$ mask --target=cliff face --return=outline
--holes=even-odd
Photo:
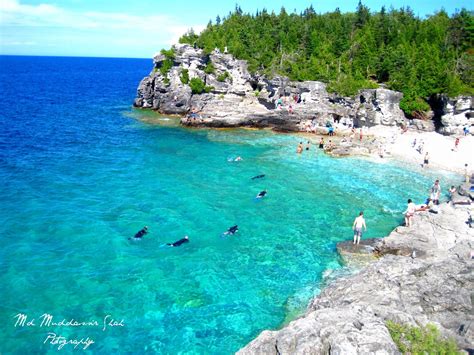
[[[382,257],[351,277],[337,280],[312,301],[305,315],[279,331],[265,331],[238,353],[243,354],[399,354],[397,348],[393,342],[385,325],[386,320],[415,325],[436,324],[443,334],[454,337],[461,349],[472,348],[474,341],[473,314],[474,266],[469,254],[474,248],[474,230],[466,224],[469,209],[444,204],[438,214],[419,212],[414,218],[414,224],[411,228],[399,227],[387,237],[373,243],[372,248]],[[337,249],[344,249],[346,256],[356,249],[351,242],[344,242]]]
[[[159,70],[167,58],[163,55],[159,55],[154,58],[155,70],[140,83],[134,105],[137,107],[152,108],[164,114],[187,114],[193,110],[199,113],[198,119],[181,119],[184,125],[199,125],[217,127],[253,126],[260,127],[274,127],[282,130],[295,131],[303,130],[310,125],[324,127],[327,121],[337,121],[358,126],[386,125],[390,126],[405,124],[407,120],[398,106],[403,94],[385,89],[363,90],[354,98],[346,98],[327,93],[325,83],[312,81],[302,82],[292,82],[285,78],[277,77],[271,80],[264,77],[250,74],[245,61],[235,59],[229,54],[220,53],[216,51],[207,56],[200,50],[188,45],[176,45],[172,68],[164,77]],[[183,84],[180,77],[186,69],[190,78],[200,78],[210,89],[208,93],[193,94],[188,84]],[[206,73],[205,69],[208,63],[212,63],[215,71]],[[280,98],[282,107],[277,107]]]

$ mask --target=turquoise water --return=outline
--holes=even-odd
[[[52,344],[44,343],[48,330],[75,339],[90,337],[96,342],[87,349],[92,353],[200,353],[227,354],[237,350],[265,329],[278,327],[305,309],[310,298],[318,293],[324,270],[341,268],[335,249],[336,242],[352,238],[351,225],[359,210],[364,210],[369,230],[364,237],[384,236],[400,223],[407,197],[422,202],[434,178],[441,177],[444,186],[457,179],[450,175],[434,175],[431,171],[409,170],[395,163],[378,164],[358,158],[331,159],[314,148],[300,156],[294,153],[299,137],[249,130],[193,130],[145,123],[139,120],[151,115],[129,109],[125,88],[120,97],[113,96],[95,106],[73,101],[69,111],[58,105],[61,115],[49,108],[44,112],[28,113],[19,107],[15,117],[25,117],[16,124],[4,116],[2,133],[0,226],[3,242],[0,252],[1,317],[4,330],[0,336],[0,352],[5,353],[57,352]],[[14,327],[14,316],[20,312],[36,319],[45,312],[53,315],[58,322],[63,318],[86,322],[97,319],[100,324],[106,314],[123,321],[125,325],[106,329],[94,326],[45,328],[35,327]],[[140,242],[132,243],[126,239],[147,224],[151,232]],[[165,248],[162,244],[179,239],[187,234],[191,242],[178,248]],[[221,239],[220,234],[233,224],[239,224],[239,234]],[[256,200],[255,196],[263,188],[269,192],[263,200]],[[243,156],[242,162],[228,162],[228,157]],[[267,174],[264,179],[250,180],[258,174]],[[73,351],[70,345],[63,352]]]

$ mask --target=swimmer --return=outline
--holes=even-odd
[[[297,147],[297,151],[295,151],[299,154],[302,153],[303,149],[303,144],[301,141]]]
[[[173,243],[167,243],[168,246],[172,247],[176,247],[180,246],[185,243],[189,242],[189,238],[190,237],[186,236],[185,237]]]
[[[260,174],[262,175],[258,175],[251,178],[252,180],[259,179],[265,177],[265,174]]]
[[[234,235],[237,231],[238,233],[238,225],[233,225],[235,226],[230,227],[227,231],[223,233],[223,237],[225,235]]]
[[[132,239],[136,240],[140,240],[144,235],[148,233],[148,227],[146,226],[141,229],[141,230],[137,232],[133,238],[129,238],[129,240]]]
[[[243,159],[239,156],[237,157],[236,157],[234,161],[242,161]]]
[[[259,192],[256,197],[258,199],[262,198],[268,193],[266,192],[268,191],[264,190],[260,192]]]

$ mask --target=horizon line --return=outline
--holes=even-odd
[[[153,57],[146,58],[142,57],[125,57],[117,56],[119,57],[109,56],[101,56],[89,55],[91,56],[85,55],[52,55],[30,54],[1,54],[0,52],[0,57],[3,56],[8,57],[6,56],[15,57],[51,57],[58,58],[56,57],[63,58],[90,58],[117,59],[140,59],[153,60]]]

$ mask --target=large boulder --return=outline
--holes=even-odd
[[[460,135],[464,134],[464,128],[467,128],[469,134],[474,135],[474,121],[473,100],[472,96],[461,96],[451,99],[444,95],[438,95],[430,101],[435,108],[435,114],[440,126],[439,133],[447,135]]]
[[[406,119],[404,114],[399,105],[403,95],[402,93],[386,89],[380,88],[376,89],[361,90],[358,96],[356,94],[356,106],[357,104],[355,125],[360,127],[365,126],[371,127],[376,125],[397,126],[406,125]]]

